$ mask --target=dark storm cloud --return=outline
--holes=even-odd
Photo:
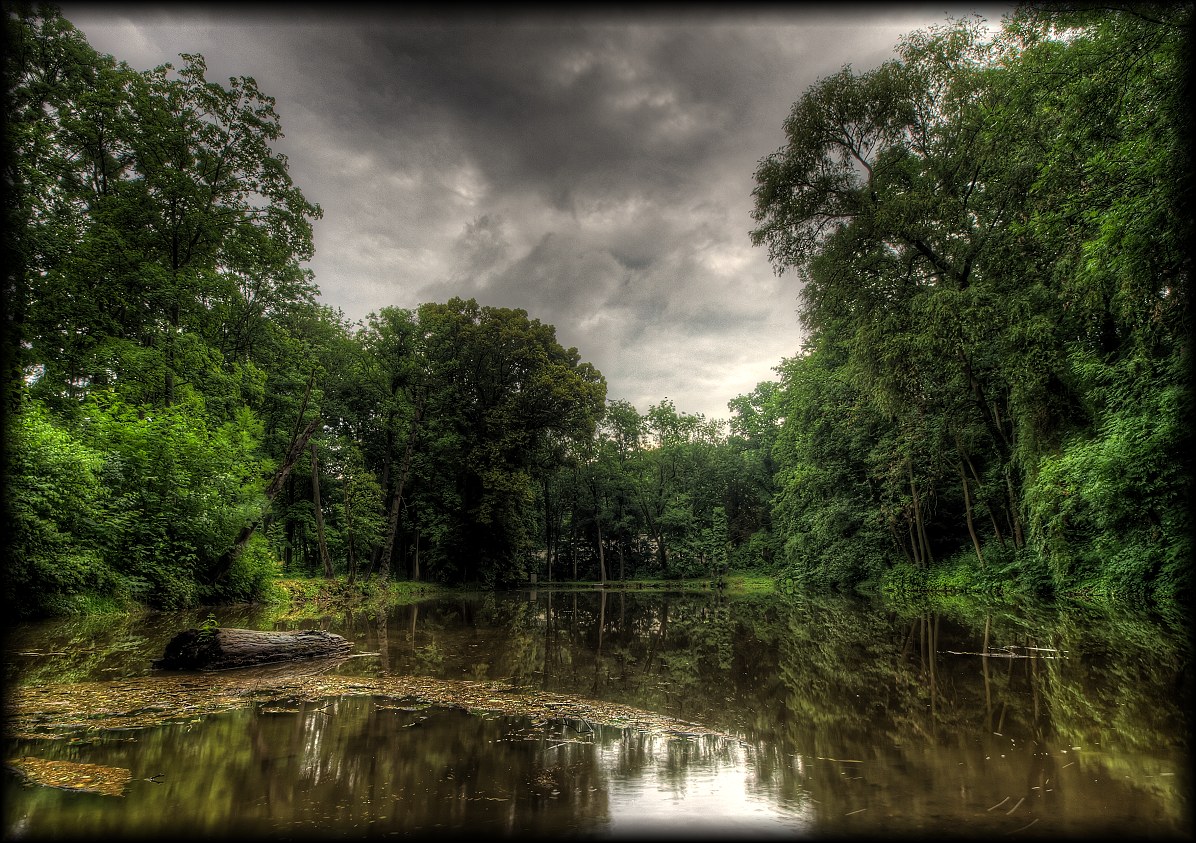
[[[926,6],[768,7],[762,9],[615,14],[589,8],[554,17],[542,11],[479,10],[469,17],[364,9],[111,6],[63,7],[96,47],[145,69],[188,51],[206,55],[212,80],[250,74],[278,103],[292,177],[326,214],[316,225],[316,256],[311,265],[325,301],[355,320],[386,305],[409,307],[458,295],[489,305],[521,308],[557,328],[558,338],[604,372],[611,397],[628,399],[642,411],[667,396],[682,410],[724,416],[727,401],[773,375],[771,368],[800,348],[794,281],[775,276],[764,252],[749,245],[754,168],[783,142],[782,122],[807,87],[847,63],[864,70],[890,57],[901,34],[972,12],[968,9]],[[1002,8],[986,14],[997,23]]]
[[[350,147],[368,145],[400,168],[412,149],[438,146],[455,150],[485,174],[488,189],[495,193],[534,192],[558,210],[572,211],[575,196],[656,195],[664,202],[682,193],[692,171],[730,142],[731,128],[742,125],[750,98],[731,95],[733,85],[751,81],[751,74],[728,72],[727,50],[739,49],[752,56],[751,46],[704,27],[683,31],[658,27],[532,23],[501,27],[447,26],[418,22],[347,36],[340,26],[321,32],[312,52],[334,59],[340,84],[320,101],[342,141]]]

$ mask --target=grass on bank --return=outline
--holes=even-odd
[[[358,580],[351,584],[344,577],[328,579],[321,576],[284,578],[274,581],[268,602],[288,616],[333,613],[349,608],[366,609],[389,605],[405,605],[429,598],[471,591],[469,586],[448,586],[431,583],[396,580],[381,581],[376,579]],[[718,582],[707,578],[682,580],[658,579],[607,580],[606,590],[712,591],[719,588]],[[722,591],[733,594],[764,594],[777,592],[776,581],[767,575],[738,573],[726,576],[722,581]],[[562,581],[526,583],[519,588],[550,588],[564,590],[589,590],[602,588],[601,582],[595,581]]]
[[[534,583],[525,583],[518,587],[524,589],[549,588],[563,590],[589,590],[603,588],[611,590],[709,591],[720,589],[727,593],[742,594],[771,593],[777,591],[775,579],[767,575],[751,573],[731,573],[719,580],[708,577],[683,579],[641,578],[622,580],[608,579],[604,587],[600,580],[560,580],[548,581],[541,579]]]

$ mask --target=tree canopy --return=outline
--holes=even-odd
[[[851,582],[876,575],[876,536],[888,531],[910,565],[921,569],[970,545],[977,566],[1032,587],[1139,594],[1187,588],[1189,459],[1183,420],[1190,414],[1187,229],[1192,173],[1181,140],[1186,125],[1185,82],[1190,6],[1073,12],[1025,5],[993,36],[975,19],[908,35],[894,60],[863,74],[846,68],[809,89],[785,123],[788,144],[759,164],[753,242],[766,246],[777,270],[798,272],[809,340],[803,355],[782,366],[786,414],[781,434],[781,497],[793,525],[786,544],[790,568],[800,580]],[[866,563],[829,565],[826,541],[867,535]]]
[[[52,6],[5,6],[6,422],[6,603],[23,616],[71,611],[102,600],[171,607],[260,598],[281,574],[407,579],[506,587],[532,579],[720,578],[732,570],[772,573],[793,588],[940,588],[1182,600],[1190,591],[1190,159],[1187,153],[1190,4],[1071,10],[1026,4],[995,27],[973,17],[906,35],[892,59],[866,72],[847,66],[810,86],[783,121],[785,144],[758,162],[751,239],[799,289],[804,345],[752,391],[730,399],[728,421],[687,413],[663,397],[644,411],[608,395],[605,377],[529,312],[461,299],[382,309],[358,323],[320,302],[309,262],[321,209],[306,199],[274,144],[283,134],[275,103],[249,76],[212,82],[201,54],[143,72],[99,52]]]

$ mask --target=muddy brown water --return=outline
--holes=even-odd
[[[858,836],[1068,838],[1123,835],[1192,840],[1190,751],[1191,641],[1183,624],[1136,611],[1082,605],[895,604],[855,597],[730,596],[716,593],[539,590],[451,598],[300,622],[280,622],[263,607],[216,610],[220,625],[263,629],[320,628],[346,636],[360,655],[330,668],[343,677],[421,676],[452,682],[497,682],[514,696],[553,693],[652,712],[704,727],[663,731],[580,717],[563,708],[554,716],[488,711],[484,703],[356,694],[323,698],[249,697],[241,705],[198,716],[164,710],[162,723],[134,729],[99,727],[55,731],[47,717],[44,735],[6,731],[3,824],[5,838],[370,837],[725,837]],[[17,625],[5,640],[8,691],[28,686],[101,688],[159,674],[150,666],[174,632],[201,623],[207,611]],[[34,782],[11,763],[22,759],[101,766],[128,777],[121,795]]]

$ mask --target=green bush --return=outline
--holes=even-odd
[[[220,602],[251,602],[268,601],[274,594],[276,581],[282,568],[271,550],[268,541],[260,535],[255,535],[247,544],[232,566],[224,579],[215,587],[204,593],[205,601]]]
[[[4,579],[4,599],[17,616],[71,612],[77,598],[87,594],[113,594],[117,582],[105,560],[104,490],[99,478],[104,456],[81,442],[38,404],[28,401],[11,417],[6,439],[7,473],[5,480],[9,520],[9,562]]]
[[[1159,587],[1182,592],[1186,578],[1178,561],[1190,558],[1190,529],[1187,461],[1181,450],[1191,403],[1188,391],[1176,382],[1177,376],[1160,363],[1130,357],[1110,366],[1078,353],[1072,356],[1072,364],[1089,384],[1099,423],[1092,429],[1073,435],[1057,452],[1039,459],[1035,476],[1026,491],[1033,549],[1042,555],[1049,567],[1054,587],[1061,592],[1081,591],[1116,598],[1142,599]]]
[[[86,405],[85,436],[107,456],[104,477],[108,501],[106,525],[113,537],[111,565],[134,589],[138,599],[158,608],[179,608],[196,605],[203,598],[202,587],[218,557],[231,545],[239,529],[260,507],[257,488],[261,467],[255,453],[259,427],[251,412],[244,408],[225,424],[211,422],[200,397],[183,390],[177,403],[170,407],[151,409],[131,407],[114,394],[95,394]]]
[[[898,596],[925,592],[927,587],[927,574],[925,570],[903,561],[894,565],[888,569],[878,578],[878,589],[882,594]]]

